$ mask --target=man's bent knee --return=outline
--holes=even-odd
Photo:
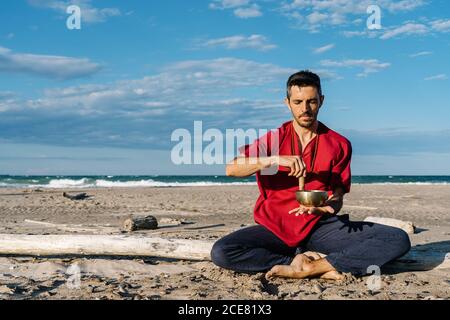
[[[411,244],[409,236],[404,230],[397,228],[393,227],[389,227],[389,231],[385,234],[389,236],[389,241],[390,247],[392,251],[392,258],[395,259],[399,258],[407,253],[411,248]]]
[[[410,251],[411,247],[411,242],[409,236],[404,230],[400,229],[398,229],[397,234],[397,242],[396,242],[398,250],[398,254],[397,258],[398,258],[404,255]]]
[[[232,264],[227,251],[226,246],[223,242],[223,241],[220,240],[215,243],[214,244],[211,251],[211,259],[214,264],[222,268],[228,269],[232,269]]]

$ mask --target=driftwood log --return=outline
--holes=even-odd
[[[165,239],[156,237],[152,237],[123,235],[29,235],[7,234],[0,234],[0,254],[7,255],[56,256],[72,255],[101,256],[146,256],[193,260],[209,260],[211,248],[213,243],[209,241],[176,239]]]
[[[412,222],[408,221],[404,221],[396,219],[391,218],[375,217],[368,217],[364,220],[366,222],[370,222],[394,227],[399,228],[403,230],[407,233],[410,234],[414,234],[415,230],[415,227]]]
[[[210,260],[210,253],[213,243],[212,241],[176,239],[166,239],[153,237],[122,235],[34,235],[0,234],[0,255],[47,256],[81,255],[90,256],[145,256],[192,260]],[[414,246],[409,253],[394,262],[388,263],[391,269],[399,271],[413,271],[439,269],[450,269],[450,241],[440,242]]]
[[[70,195],[65,192],[63,192],[63,197],[67,198],[73,201],[85,200],[86,199],[90,198],[90,196],[85,193],[81,193],[74,195]]]
[[[158,227],[158,223],[157,219],[153,216],[147,216],[143,217],[132,217],[125,220],[123,224],[123,229],[128,232],[130,232],[140,230],[150,230],[157,229]]]

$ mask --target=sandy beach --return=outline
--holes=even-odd
[[[149,257],[58,257],[48,258],[0,256],[0,299],[450,299],[450,270],[445,268],[418,271],[408,270],[406,261],[404,270],[386,267],[382,273],[381,289],[374,291],[368,290],[366,283],[368,277],[358,278],[347,275],[345,282],[335,282],[315,279],[309,280],[282,280],[266,281],[263,274],[250,275],[240,274],[220,269],[209,262],[184,261]],[[140,231],[135,233],[166,238],[197,239],[214,241],[230,232],[253,224],[253,206],[258,194],[257,186],[216,186],[208,187],[70,189],[0,189],[0,234],[120,234],[123,221],[129,216],[154,215],[163,227],[156,230]],[[345,205],[341,213],[349,213],[352,220],[362,220],[368,216],[387,217],[413,222],[416,227],[416,233],[410,236],[414,248],[437,243],[450,253],[450,185],[355,185],[345,199]],[[72,201],[62,196],[63,191],[76,193],[86,192],[93,197],[83,201]],[[72,265],[77,265],[81,271],[81,281],[77,287],[69,285]]]

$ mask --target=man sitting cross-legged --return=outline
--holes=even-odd
[[[212,248],[211,257],[214,263],[223,268],[245,273],[266,272],[266,278],[281,277],[296,278],[319,277],[330,279],[342,279],[342,273],[351,273],[355,275],[364,275],[368,273],[368,267],[375,265],[380,267],[408,252],[410,248],[409,236],[402,229],[366,222],[352,222],[347,215],[338,215],[343,205],[344,194],[350,192],[351,176],[350,166],[352,150],[350,142],[343,136],[330,129],[317,119],[324,100],[321,89],[320,78],[315,74],[308,71],[303,71],[290,76],[287,85],[287,97],[285,101],[293,116],[293,120],[285,123],[276,131],[270,132],[253,143],[244,147],[240,156],[227,165],[227,176],[244,177],[256,174],[260,195],[255,205],[254,216],[257,225],[238,230],[217,241]],[[305,189],[329,191],[329,199],[323,207],[307,207],[297,204],[295,193],[299,185],[298,179],[305,176]],[[276,167],[276,174],[264,174],[265,170]]]

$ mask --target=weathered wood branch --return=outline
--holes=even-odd
[[[213,243],[212,241],[177,239],[165,239],[157,237],[153,237],[122,235],[34,235],[0,234],[0,255],[50,256],[73,255],[98,256],[147,256],[191,260],[210,260],[210,253]],[[396,261],[389,264],[389,268],[398,271],[412,271],[450,268],[450,241],[440,242],[414,246],[410,252]]]
[[[65,192],[63,192],[63,197],[67,198],[73,201],[75,201],[84,200],[89,198],[92,197],[86,194],[88,193],[81,193],[74,195],[70,195]]]
[[[29,235],[7,234],[0,234],[0,254],[17,255],[48,256],[73,255],[93,255],[116,256],[151,256],[180,259],[193,260],[209,260],[212,243],[208,241],[177,239],[166,239],[154,237],[119,235]]]
[[[399,228],[403,230],[407,233],[410,234],[414,234],[415,230],[415,227],[412,222],[408,221],[404,221],[396,219],[391,218],[375,217],[368,217],[364,220],[366,222],[370,222],[394,227]]]
[[[123,229],[128,232],[130,232],[140,230],[150,230],[157,229],[158,227],[158,223],[157,219],[153,216],[147,216],[143,217],[132,217],[125,220],[123,224]]]

